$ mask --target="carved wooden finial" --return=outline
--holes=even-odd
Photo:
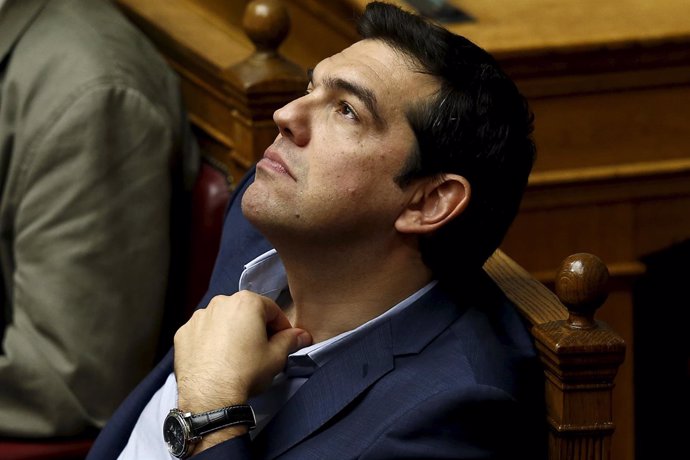
[[[607,298],[608,294],[607,285],[609,277],[608,269],[601,259],[591,254],[585,253],[577,253],[566,258],[562,263],[557,272],[555,282],[555,291],[560,300],[568,309],[569,315],[567,323],[570,328],[585,329],[595,327],[594,314]]]
[[[280,106],[303,94],[307,81],[305,71],[297,65],[280,54],[278,49],[289,33],[290,27],[290,20],[287,8],[280,0],[253,0],[246,6],[243,21],[243,28],[255,47],[255,51],[245,59],[227,69],[226,76],[231,86],[239,88],[249,100],[249,105],[265,106],[257,97],[271,94],[271,107],[269,119],[276,105]]]
[[[290,28],[290,20],[287,9],[282,2],[275,0],[253,0],[247,6],[243,18],[243,27],[245,32],[253,43],[258,52],[271,52],[275,53],[286,37]]]

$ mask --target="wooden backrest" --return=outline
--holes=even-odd
[[[624,358],[625,346],[623,339],[605,324],[594,319],[595,312],[605,301],[607,294],[608,269],[600,259],[590,254],[582,253],[572,255],[564,260],[556,275],[556,295],[535,279],[499,249],[486,264],[485,270],[517,307],[530,325],[535,344],[544,368],[546,415],[549,431],[549,460],[607,460],[611,458],[611,436],[615,428],[612,418],[612,394],[615,375]]]

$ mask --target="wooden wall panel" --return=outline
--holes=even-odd
[[[690,86],[683,86],[642,88],[626,91],[614,91],[603,93],[567,95],[560,97],[533,98],[530,102],[535,115],[535,137],[539,154],[534,171],[566,170],[575,168],[620,165],[642,162],[656,162],[669,159],[690,159],[690,142],[682,142],[687,136],[690,117]]]

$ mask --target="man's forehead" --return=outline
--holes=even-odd
[[[380,40],[366,39],[357,42],[340,52],[320,62],[313,71],[315,80],[322,78],[341,78],[355,81],[361,85],[369,87],[376,93],[387,92],[398,93],[402,96],[423,95],[430,94],[436,90],[438,86],[435,78],[416,70],[411,58]],[[430,91],[423,90],[426,86]],[[413,87],[415,91],[408,90]]]
[[[353,66],[360,72],[367,73],[378,74],[387,68],[390,70],[402,70],[404,65],[404,61],[401,55],[395,51],[389,46],[383,42],[378,40],[365,39],[358,41],[341,51],[325,59],[318,64],[316,68],[326,69],[334,71],[343,68],[343,70],[353,70]]]

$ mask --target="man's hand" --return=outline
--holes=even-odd
[[[174,363],[179,395],[178,404],[181,410],[197,413],[232,405],[246,403],[248,397],[260,393],[270,385],[274,376],[284,368],[288,354],[310,344],[312,339],[309,333],[301,329],[293,328],[281,309],[270,299],[247,291],[241,291],[231,296],[218,296],[213,298],[206,309],[197,310],[189,321],[177,331],[174,341]]]

